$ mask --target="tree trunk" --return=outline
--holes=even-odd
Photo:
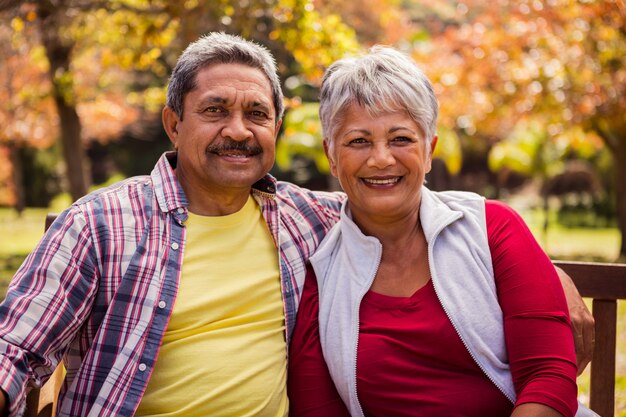
[[[39,27],[42,37],[42,41],[50,65],[49,69],[53,87],[53,93],[60,120],[61,140],[70,194],[73,200],[77,199],[86,194],[89,183],[86,173],[84,149],[81,139],[81,123],[75,107],[76,103],[73,87],[73,79],[70,69],[70,62],[73,42],[59,36],[63,26],[63,19],[66,14],[66,9],[63,1],[57,1],[54,5],[49,1],[43,0],[38,2]]]
[[[619,109],[615,117],[610,117],[612,112],[604,111],[609,117],[599,117],[590,119],[589,124],[594,131],[601,137],[609,150],[613,158],[613,167],[615,175],[615,188],[617,218],[621,241],[619,255],[619,262],[626,262],[626,124],[623,118],[623,110]]]
[[[617,206],[617,211],[618,225],[621,235],[621,243],[619,255],[622,262],[626,262],[626,138],[622,138],[622,140],[617,141],[617,145],[614,151],[614,156],[615,182]]]

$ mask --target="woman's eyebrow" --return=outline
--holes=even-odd
[[[415,134],[417,133],[415,130],[409,127],[403,126],[395,126],[391,128],[390,128],[388,132],[390,133],[394,133],[402,130],[406,130]]]
[[[350,131],[345,132],[344,136],[349,134],[356,133],[366,135],[370,135],[371,133],[369,130],[360,128],[356,128],[352,129],[348,130]]]

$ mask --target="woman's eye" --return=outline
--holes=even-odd
[[[347,143],[350,145],[355,144],[363,144],[368,142],[365,139],[361,138],[356,138],[351,140]]]
[[[401,136],[400,136],[393,139],[395,142],[412,142],[412,139],[407,137]]]

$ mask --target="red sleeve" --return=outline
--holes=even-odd
[[[290,417],[346,417],[350,416],[334,385],[323,357],[319,335],[318,319],[319,307],[317,280],[314,274],[312,267],[308,265],[304,287],[297,315],[296,323],[290,344],[289,352],[288,395],[290,406]]]
[[[575,415],[577,408],[576,364],[573,338],[566,301],[561,284],[551,262],[518,214],[503,203],[487,200],[486,207],[487,228],[499,300],[504,316],[504,327],[507,349],[514,383],[518,398],[515,405],[532,402],[547,405],[567,417]]]

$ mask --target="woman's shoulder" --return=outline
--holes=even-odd
[[[488,224],[501,223],[507,223],[511,222],[518,223],[525,223],[520,214],[512,207],[506,203],[498,200],[486,199],[485,202],[485,211],[486,219]]]
[[[444,203],[449,202],[454,202],[473,201],[480,202],[485,200],[485,197],[479,194],[469,191],[448,190],[444,191],[433,191],[429,190],[425,191],[432,194],[436,198]]]

